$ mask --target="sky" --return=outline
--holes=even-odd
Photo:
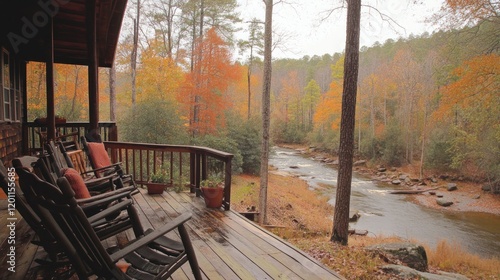
[[[306,55],[312,56],[316,55],[331,54],[344,51],[345,45],[345,33],[346,11],[335,11],[328,17],[328,10],[340,6],[340,0],[282,0],[290,4],[276,4],[273,9],[273,28],[277,33],[285,34],[286,42],[273,51],[273,58],[300,58]],[[393,19],[395,23],[390,24],[382,19],[377,11],[362,6],[360,46],[371,46],[377,41],[382,43],[390,38],[397,39],[401,37],[405,38],[412,34],[417,36],[427,31],[431,33],[436,29],[431,25],[423,21],[439,9],[443,0],[426,1],[422,4],[412,4],[416,1],[392,0],[364,0],[361,4],[373,6],[381,13]],[[264,21],[265,7],[262,0],[237,0],[240,6],[239,11],[243,21],[248,21],[255,17]],[[241,31],[237,36],[244,40],[245,33]]]

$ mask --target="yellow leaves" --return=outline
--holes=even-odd
[[[148,48],[142,52],[141,59],[141,63],[138,69],[137,76],[137,87],[138,93],[137,100],[140,101],[151,99],[164,99],[173,100],[183,78],[182,70],[169,58],[164,54],[162,42],[157,37],[149,41]]]

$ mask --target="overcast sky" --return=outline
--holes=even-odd
[[[273,52],[273,58],[300,58],[306,55],[322,55],[328,53],[342,52],[345,46],[345,32],[346,12],[335,11],[326,19],[329,10],[339,6],[340,0],[283,0],[291,4],[278,4],[274,6],[273,21],[273,28],[279,33],[286,34],[287,42]],[[377,11],[366,7],[362,7],[361,31],[360,46],[370,46],[377,41],[382,43],[389,38],[407,37],[411,34],[419,35],[426,31],[430,33],[436,29],[429,24],[425,24],[424,20],[439,9],[443,0],[425,1],[425,4],[410,4],[414,1],[394,0],[364,0],[361,4],[373,6],[382,13],[392,18],[397,24],[390,25],[382,19]],[[240,16],[247,21],[255,17],[264,20],[265,7],[262,0],[237,0],[240,5]],[[238,36],[246,36],[243,32]]]

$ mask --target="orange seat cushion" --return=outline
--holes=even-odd
[[[85,184],[82,177],[81,176],[75,169],[71,168],[68,168],[63,170],[63,176],[67,179],[75,193],[75,198],[79,199],[82,198],[90,198],[91,196],[86,185]]]
[[[112,165],[111,161],[108,155],[103,143],[88,143],[88,148],[90,156],[91,159],[94,165],[94,168],[97,169],[105,167]]]

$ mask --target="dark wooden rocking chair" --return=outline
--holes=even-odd
[[[174,219],[162,227],[130,241],[124,248],[104,248],[90,222],[74,197],[74,192],[65,178],[59,178],[57,182],[59,188],[47,182],[41,180],[35,175],[31,173],[26,173],[28,179],[25,183],[36,197],[36,210],[43,222],[54,236],[72,264],[72,268],[82,280],[94,275],[107,279],[166,279],[184,263],[189,262],[195,279],[201,279],[201,273],[187,232],[184,226],[185,222],[191,218],[191,214],[186,213]],[[176,229],[180,233],[181,241],[174,247],[163,247],[159,248],[158,243],[152,243],[166,233]],[[123,259],[130,264],[124,272],[116,263]],[[113,206],[102,212],[113,212]]]
[[[57,266],[60,265],[67,265],[67,261],[63,253],[57,245],[56,247],[56,241],[54,237],[43,224],[40,218],[28,203],[22,191],[17,184],[8,178],[15,178],[9,175],[12,171],[9,172],[4,165],[2,161],[0,161],[0,184],[5,194],[8,194],[14,192],[16,210],[20,213],[23,218],[30,227],[36,233],[36,239],[32,240],[31,243],[42,246],[47,253],[51,261],[43,261],[37,258],[35,261],[42,264],[48,265],[48,264]]]
[[[65,172],[69,169],[73,169],[78,171],[84,180],[85,183],[90,192],[97,192],[97,193],[110,190],[112,188],[120,188],[124,187],[121,177],[117,174],[109,174],[109,175],[97,178],[94,174],[100,170],[77,170],[67,153],[63,143],[59,141],[57,142],[49,141],[46,146],[48,162],[50,162],[51,168],[57,177],[63,177]],[[55,181],[48,181],[54,184],[55,184]],[[135,187],[135,184],[127,184]]]
[[[132,206],[133,202],[130,198],[131,197],[130,190],[124,188],[100,194],[87,198],[75,199],[76,203],[80,205],[92,224],[96,232],[101,239],[107,238],[132,227],[135,234],[143,234],[143,230],[139,223],[136,222],[140,219],[137,215],[136,209]],[[16,167],[16,172],[19,177],[19,183],[28,204],[34,209],[36,208],[35,194],[29,186],[33,185],[33,176],[42,181],[35,173],[39,174],[47,172],[42,158],[33,164],[33,173],[23,167]],[[103,212],[111,205],[120,205],[120,208],[115,208],[113,213]]]
[[[124,184],[132,184],[136,186],[132,175],[127,174],[123,171],[122,166],[120,162],[116,163],[112,163],[101,139],[98,134],[91,139],[96,141],[94,142],[88,142],[86,137],[84,136],[81,137],[81,142],[84,150],[89,160],[90,164],[92,168],[95,172],[96,177],[101,177],[116,173],[119,174]]]

